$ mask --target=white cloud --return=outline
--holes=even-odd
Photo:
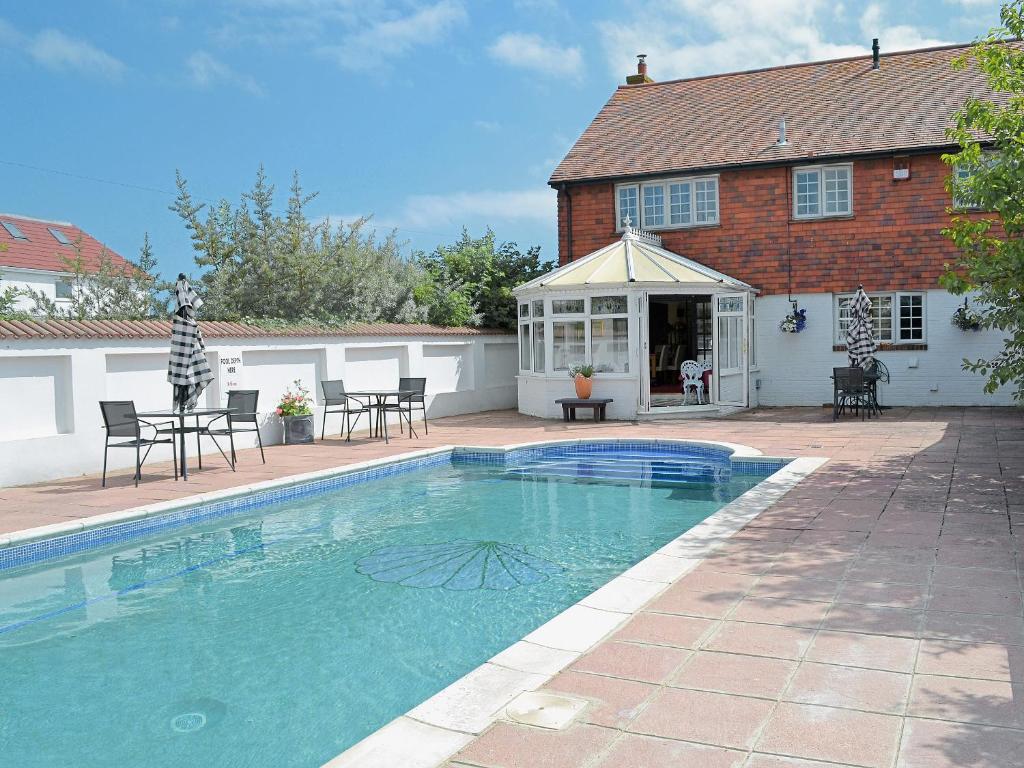
[[[439,0],[435,4],[422,6],[407,15],[394,16],[369,22],[360,29],[344,35],[337,45],[321,46],[318,50],[321,54],[333,60],[346,69],[363,70],[378,68],[384,60],[401,56],[416,47],[436,42],[446,36],[451,29],[467,19],[466,12],[460,0]]]
[[[561,47],[535,34],[519,33],[507,33],[502,35],[489,47],[488,51],[492,57],[508,65],[552,75],[572,76],[577,78],[582,75],[583,67],[582,53],[580,47]]]
[[[599,22],[598,27],[611,71],[619,79],[635,71],[635,54],[648,53],[651,75],[658,80],[865,54],[870,50],[870,37],[880,37],[884,50],[932,45],[941,43],[910,25],[887,26],[881,23],[882,12],[869,6],[861,20],[861,27],[872,26],[873,32],[861,40],[836,40],[825,30],[835,18],[835,7],[825,0],[720,0],[710,5],[704,0],[648,0],[644,21],[623,24],[620,20]]]
[[[25,34],[4,20],[0,18],[0,46],[24,53],[37,63],[55,71],[74,71],[115,80],[120,78],[127,68],[121,61],[86,41],[68,35],[56,29],[46,29],[34,34]]]
[[[484,224],[500,222],[537,222],[552,224],[556,216],[556,193],[552,189],[538,188],[525,190],[456,192],[447,194],[415,195],[407,198],[404,206],[394,219],[399,222],[399,232],[403,225],[414,229],[442,225],[459,225],[479,222]]]
[[[196,51],[187,58],[185,63],[191,82],[201,89],[209,89],[223,85],[238,88],[253,95],[262,96],[263,91],[259,84],[251,77],[237,72],[226,64],[205,51]]]
[[[879,38],[882,52],[889,52],[936,46],[946,44],[943,40],[926,36],[917,29],[909,25],[901,25],[889,26],[885,23],[882,7],[877,3],[871,3],[866,8],[860,19],[861,32],[868,38]]]
[[[501,128],[501,124],[496,121],[478,119],[473,121],[473,126],[479,130],[486,133],[497,133]]]

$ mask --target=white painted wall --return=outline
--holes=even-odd
[[[315,397],[318,431],[322,415],[320,379],[343,379],[347,389],[398,387],[398,376],[426,376],[428,418],[515,407],[517,362],[515,336],[359,337],[208,339],[207,355],[217,378],[204,394],[202,405],[215,406],[226,402],[228,388],[260,389],[261,433],[265,444],[281,441],[281,421],[272,414],[281,394],[298,377]],[[139,411],[171,408],[171,390],[166,381],[167,344],[157,340],[48,340],[6,341],[0,344],[0,399],[6,410],[0,425],[0,487],[100,471],[104,438],[99,400],[133,399]],[[110,467],[127,467],[134,463],[133,451],[111,450]],[[151,460],[170,459],[169,447],[154,447]],[[340,418],[328,418],[328,433],[339,434]],[[256,442],[240,436],[237,444],[245,447]],[[203,454],[216,453],[211,443]]]
[[[984,377],[961,370],[962,358],[991,357],[1003,348],[1003,337],[998,331],[963,332],[953,326],[949,320],[963,300],[943,290],[926,291],[926,350],[904,351],[879,351],[878,356],[889,369],[892,380],[890,384],[880,386],[879,395],[883,404],[928,406],[961,405],[995,406],[1012,404],[1012,390],[1006,387],[991,395],[983,391]],[[819,405],[832,401],[831,368],[849,364],[846,352],[832,352],[834,341],[833,294],[794,295],[800,307],[807,310],[807,326],[800,334],[790,334],[779,331],[778,324],[791,309],[786,295],[757,298],[755,326],[759,370],[751,373],[752,381],[761,380],[757,398],[762,406]]]
[[[39,270],[18,269],[10,267],[0,267],[0,291],[12,286],[22,291],[31,290],[42,293],[60,305],[68,302],[68,300],[56,300],[56,283],[58,279],[64,277],[61,273]],[[34,308],[34,302],[24,296],[19,296],[15,302],[15,308],[28,311]]]

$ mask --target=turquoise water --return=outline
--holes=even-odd
[[[248,768],[319,765],[460,677],[764,479],[745,475],[712,483],[722,467],[622,454],[576,459],[554,457],[511,470],[470,465],[443,465],[264,507],[255,511],[0,574],[0,764],[14,766],[244,766]]]

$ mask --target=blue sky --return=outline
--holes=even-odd
[[[320,192],[309,213],[346,220],[373,213],[379,232],[396,226],[409,247],[427,250],[455,238],[464,224],[477,233],[489,224],[501,239],[540,245],[545,256],[555,256],[555,198],[545,181],[564,153],[644,52],[655,80],[864,53],[877,36],[884,51],[971,40],[997,22],[998,3],[987,0],[895,0],[839,3],[820,0],[642,0],[636,3],[500,0],[102,0],[29,3],[0,0],[0,65],[5,93],[4,141],[0,147],[0,211],[72,221],[132,259],[148,230],[165,277],[193,266],[189,237],[169,208],[176,167],[186,176],[197,199],[237,201],[262,162],[277,187],[282,208],[293,169],[300,172],[306,190]]]

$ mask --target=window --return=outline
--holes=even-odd
[[[591,323],[591,362],[594,367],[595,372],[613,372],[624,373],[629,371],[628,356],[628,318],[592,318]]]
[[[553,314],[580,314],[584,313],[584,299],[556,299],[552,301],[552,310]]]
[[[924,341],[924,297],[920,294],[904,294],[899,296],[899,340],[916,341]]]
[[[925,295],[921,293],[890,293],[870,295],[873,331],[875,340],[881,343],[923,343],[925,339]],[[836,344],[845,345],[850,316],[850,306],[854,295],[844,295],[836,297]]]
[[[541,373],[545,373],[545,341],[544,322],[533,322],[533,368],[534,372]]]
[[[614,314],[627,314],[627,300],[626,296],[604,296],[591,298],[591,314],[597,315]]]
[[[16,239],[23,240],[29,240],[13,222],[5,221],[0,221],[0,223],[10,236]]]
[[[793,170],[794,218],[816,218],[848,215],[852,213],[851,179],[852,175],[852,165],[845,164],[797,168]]]
[[[519,305],[519,318],[529,318],[530,314],[530,306],[527,302]]]
[[[658,184],[656,185],[644,185],[643,190],[644,207],[643,212],[643,227],[648,228],[664,226],[665,220],[665,214],[664,185]]]
[[[531,370],[531,345],[530,324],[524,323],[519,326],[520,362],[520,370],[525,371]]]
[[[640,220],[638,206],[638,187],[634,185],[618,187],[616,220],[618,229],[624,229],[628,220],[630,227],[640,227]]]
[[[552,323],[553,357],[553,370],[558,371],[567,370],[573,364],[585,362],[586,351],[585,328],[585,323],[581,320],[578,321],[562,321]]]
[[[48,230],[53,237],[62,245],[70,245],[72,241],[70,241],[62,230],[53,227],[49,227]]]
[[[55,284],[55,295],[56,299],[71,299],[73,295],[73,289],[72,284],[64,280],[57,280]]]
[[[532,310],[534,318],[539,318],[544,317],[544,300],[536,300],[532,302]]]
[[[624,220],[628,215],[632,228],[658,229],[715,224],[719,223],[719,202],[718,177],[713,176],[675,179],[639,184],[625,184],[617,187],[616,200],[617,228],[621,231],[624,227]]]

